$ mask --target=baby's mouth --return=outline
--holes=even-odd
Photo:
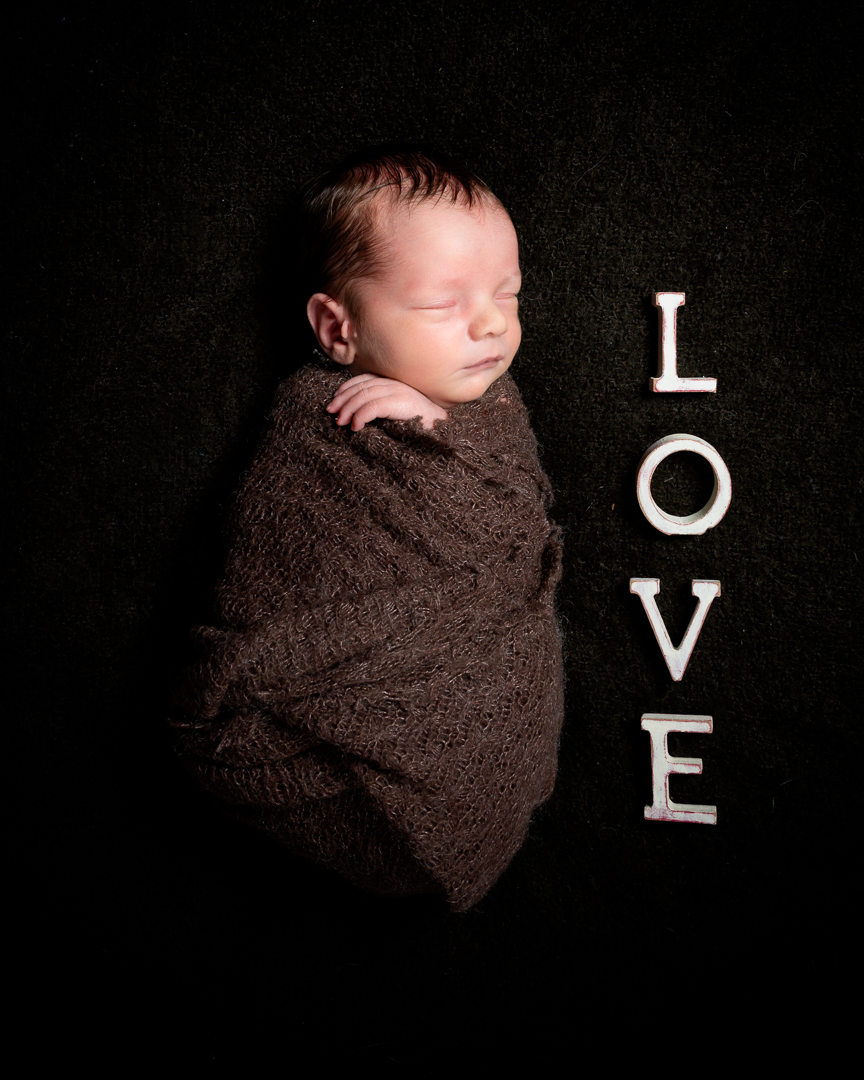
[[[505,358],[501,355],[497,355],[499,356],[489,357],[474,364],[466,366],[464,370],[471,371],[475,371],[494,366]]]

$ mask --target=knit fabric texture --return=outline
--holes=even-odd
[[[239,493],[226,572],[218,588],[214,625],[196,630],[200,658],[188,673],[174,725],[181,734],[179,748],[203,785],[247,821],[269,832],[301,855],[333,867],[363,888],[388,895],[441,891],[454,911],[466,910],[489,890],[522,844],[534,809],[552,794],[563,709],[561,646],[552,606],[562,558],[558,530],[546,517],[551,494],[523,403],[510,376],[505,374],[477,401],[456,407],[428,433],[418,422],[377,421],[356,433],[338,426],[324,408],[348,374],[333,364],[308,365],[280,386],[269,430]]]

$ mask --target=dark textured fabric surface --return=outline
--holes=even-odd
[[[453,911],[465,911],[488,892],[522,844],[532,812],[552,794],[563,711],[561,647],[552,603],[561,568],[561,544],[546,514],[552,490],[537,461],[536,443],[517,389],[506,373],[478,401],[456,407],[428,433],[416,422],[377,421],[354,433],[324,410],[348,374],[333,364],[308,364],[281,385],[265,437],[239,493],[226,572],[219,586],[215,625],[198,628],[199,660],[189,671],[174,725],[181,735],[178,748],[203,786],[233,807],[237,816],[373,892],[390,895],[442,892]]]
[[[286,1047],[407,1071],[432,1046],[450,1068],[470,1038],[485,1070],[494,1051],[531,1038],[535,1056],[558,1041],[575,1069],[594,1046],[621,1047],[656,1003],[674,1039],[699,1039],[688,1062],[763,1032],[774,1063],[786,1044],[798,1053],[850,961],[855,833],[860,816],[861,146],[860,22],[849,6],[580,0],[568,11],[557,4],[249,0],[233,5],[157,1],[141,8],[86,2],[18,8],[4,26],[4,351],[6,355],[6,709],[10,767],[21,784],[23,870],[29,920],[15,927],[35,988],[16,996],[52,1024],[50,1045],[68,1062],[75,1055],[56,1027],[68,1015],[91,1061],[116,1035],[122,1059],[172,1045],[172,1059],[200,1067],[286,1057]],[[560,592],[567,709],[555,791],[497,886],[466,916],[446,916],[432,898],[373,899],[228,819],[193,787],[164,732],[168,675],[183,664],[187,627],[206,622],[232,494],[255,449],[277,385],[288,373],[301,312],[286,302],[291,263],[285,210],[294,187],[360,144],[422,138],[468,163],[509,207],[522,244],[524,341],[513,366],[554,492],[566,553]],[[634,473],[645,448],[672,432],[691,432],[717,447],[732,474],[732,505],[722,523],[701,538],[662,537],[639,514]],[[703,775],[672,777],[674,799],[718,806],[716,827],[645,822],[651,771],[641,713],[712,714],[714,734],[671,739],[672,753],[703,758]],[[682,683],[671,682],[629,577],[659,577],[659,606],[677,643],[693,608],[692,578],[722,581]],[[658,289],[686,292],[678,333],[680,373],[718,378],[717,395],[653,395]],[[678,460],[657,475],[654,490],[667,510],[688,513],[706,496],[703,471]]]

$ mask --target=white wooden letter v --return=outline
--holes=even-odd
[[[721,594],[720,580],[692,580],[692,594],[699,600],[679,647],[674,648],[655,599],[660,590],[660,580],[652,578],[631,578],[630,583],[630,592],[639,595],[673,681],[680,681],[684,674],[713,599]]]

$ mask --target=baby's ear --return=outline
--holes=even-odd
[[[316,293],[311,296],[307,304],[307,316],[322,350],[332,359],[340,364],[351,365],[357,353],[352,340],[352,321],[343,304],[324,293]]]

